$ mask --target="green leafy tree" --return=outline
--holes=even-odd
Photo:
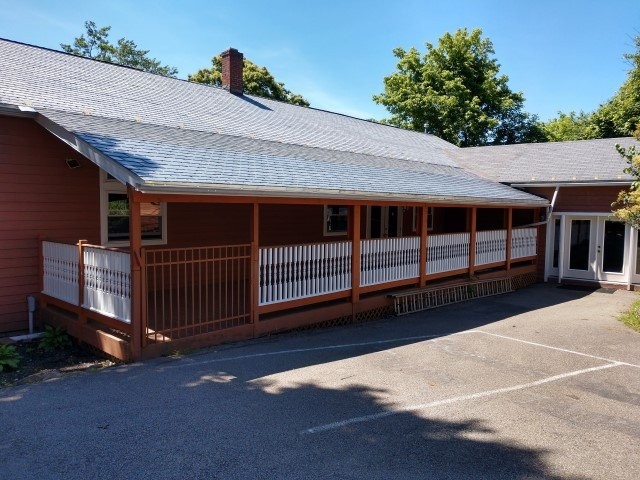
[[[539,125],[550,141],[578,140],[583,139],[620,137],[633,135],[640,124],[640,35],[634,38],[635,52],[624,55],[631,67],[625,81],[613,97],[593,112],[588,114],[583,112],[578,113],[572,112],[568,114],[559,112],[558,117]]]
[[[634,177],[634,179],[629,190],[624,190],[620,192],[616,201],[612,205],[614,215],[635,228],[640,228],[640,149],[635,146],[625,147],[616,144],[616,149],[626,160],[628,165],[624,170],[624,172]],[[640,141],[640,125],[635,132],[636,140]]]
[[[386,107],[393,116],[384,122],[400,127],[420,131],[426,131],[461,146],[509,143],[544,139],[538,127],[537,119],[523,111],[524,98],[522,93],[511,91],[508,85],[508,77],[500,72],[500,65],[494,57],[494,49],[491,40],[482,37],[481,29],[472,30],[460,29],[453,33],[447,33],[440,38],[437,46],[426,42],[426,53],[422,54],[415,48],[407,50],[397,48],[392,51],[398,60],[396,72],[384,78],[384,92],[373,97],[374,101]]]
[[[244,91],[249,94],[285,102],[301,106],[309,107],[309,102],[299,94],[293,93],[286,89],[284,83],[276,80],[266,67],[259,66],[245,58],[243,61],[243,73]],[[188,75],[188,80],[194,82],[220,86],[222,77],[222,60],[220,56],[214,56],[212,59],[212,64],[211,68],[200,69],[195,73]]]
[[[86,32],[75,38],[73,44],[60,44],[61,48],[68,53],[135,68],[152,73],[168,76],[175,77],[178,71],[175,67],[164,65],[158,60],[148,56],[149,50],[140,50],[134,41],[123,38],[119,39],[116,44],[109,43],[108,37],[111,26],[98,28],[94,21],[85,21]]]
[[[571,112],[567,114],[558,111],[558,117],[540,124],[541,129],[548,141],[561,141],[580,140],[601,138],[601,133],[597,126],[593,120],[593,115],[580,111],[580,113]]]
[[[614,96],[594,113],[594,121],[601,133],[602,137],[612,137],[633,135],[636,130],[640,125],[640,35],[634,38],[635,52],[624,55],[631,67],[626,80]]]

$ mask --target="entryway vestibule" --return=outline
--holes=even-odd
[[[559,213],[552,216],[547,231],[547,242],[546,277],[552,276],[557,277],[559,281],[565,278],[624,284],[637,283],[640,279],[640,267],[635,260],[640,259],[638,252],[638,238],[637,231],[609,214],[595,213]]]

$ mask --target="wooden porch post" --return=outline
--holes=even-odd
[[[259,320],[258,308],[259,306],[260,283],[259,272],[259,203],[252,203],[252,210],[251,235],[251,252],[250,289],[251,305],[250,307],[251,321],[253,325],[253,336],[256,337],[257,324]]]
[[[419,277],[419,286],[423,288],[426,284],[427,266],[427,251],[428,229],[428,206],[424,205],[420,207],[421,216],[420,219],[420,254]]]
[[[142,318],[142,300],[141,256],[141,214],[140,203],[134,196],[132,187],[128,187],[129,213],[130,258],[131,266],[131,280],[130,284],[131,292],[131,324],[132,328],[131,347],[132,360],[136,360],[141,357],[142,345],[142,335],[146,333],[146,319]]]
[[[476,244],[476,227],[477,211],[477,207],[471,207],[470,230],[469,260],[469,275],[473,277],[475,270]]]
[[[506,250],[506,268],[509,272],[511,268],[511,260],[512,238],[513,212],[513,208],[507,208],[507,227]]]
[[[361,218],[361,205],[355,205],[351,207],[351,215],[352,249],[352,292],[351,299],[353,308],[352,309],[353,314],[355,317],[356,309],[356,305],[359,301],[360,279],[360,248],[361,234],[360,230]]]

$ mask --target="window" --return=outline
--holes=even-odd
[[[102,244],[122,246],[129,244],[129,218],[130,214],[128,198],[125,187],[112,177],[103,173],[101,180],[101,206],[102,216],[101,220]],[[144,245],[162,244],[166,243],[166,203],[150,202],[141,204],[141,235]]]
[[[419,232],[419,207],[413,207],[412,227],[414,232]],[[427,207],[427,229],[429,232],[433,231],[434,211],[434,207]]]
[[[335,235],[346,235],[348,232],[348,207],[346,206],[326,205],[324,213],[324,236]]]

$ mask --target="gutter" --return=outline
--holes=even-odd
[[[501,182],[501,183],[517,188],[542,187],[555,187],[559,186],[568,187],[593,186],[629,185],[634,180],[627,180],[615,179],[617,180],[586,181],[582,182],[578,181],[564,182],[559,182],[555,181],[551,182],[525,183],[521,183]]]
[[[548,201],[542,199],[538,201],[495,199],[483,197],[461,197],[426,195],[412,195],[388,193],[384,192],[374,193],[346,190],[309,189],[286,187],[262,187],[258,190],[250,189],[243,185],[236,185],[160,182],[145,182],[136,188],[142,193],[153,194],[202,195],[246,196],[269,197],[278,196],[295,198],[300,197],[333,200],[348,199],[355,200],[375,200],[387,202],[391,200],[402,201],[413,203],[423,203],[467,205],[471,204],[484,205],[536,207],[548,206]]]

